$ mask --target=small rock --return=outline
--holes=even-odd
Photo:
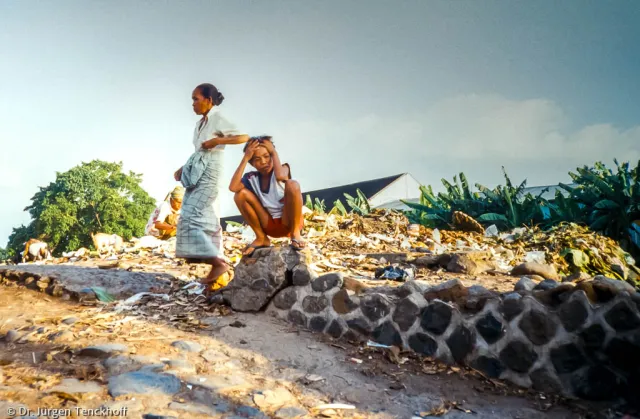
[[[192,374],[196,373],[196,367],[191,364],[185,360],[181,359],[171,360],[167,362],[170,371],[181,373],[185,373]]]
[[[385,345],[402,347],[402,339],[400,334],[394,325],[394,323],[390,321],[386,321],[378,327],[373,331],[372,336],[375,342]]]
[[[180,391],[182,384],[180,380],[172,375],[160,374],[145,370],[132,372],[110,377],[108,382],[109,394],[113,397],[130,394],[166,394],[171,395]]]
[[[476,333],[470,329],[460,325],[455,330],[446,341],[447,344],[455,361],[462,364],[469,353],[474,349],[476,340]]]
[[[201,345],[195,342],[189,341],[174,341],[171,345],[181,350],[189,352],[193,352],[197,353],[201,352],[203,348],[202,347]]]
[[[70,331],[66,330],[51,334],[49,338],[52,341],[63,343],[61,342],[71,342],[75,340],[76,339],[74,334]]]
[[[241,406],[236,409],[236,414],[240,416],[240,417],[253,419],[254,418],[266,418],[266,416],[259,410],[255,408],[248,406]]]
[[[205,360],[211,363],[215,363],[224,362],[228,361],[230,358],[222,353],[214,350],[213,349],[209,349],[209,350],[203,352],[201,355]]]
[[[204,376],[202,377],[196,376],[188,378],[187,382],[192,385],[201,387],[218,392],[224,391],[241,390],[249,388],[251,386],[240,375],[225,375],[223,376]]]
[[[536,285],[536,284],[531,278],[527,276],[523,276],[516,284],[514,288],[516,292],[517,291],[532,291]]]
[[[549,265],[532,262],[525,262],[513,268],[511,272],[511,276],[518,276],[539,275],[546,279],[559,280],[559,277],[554,267]]]
[[[399,327],[401,331],[408,331],[415,322],[419,315],[420,311],[420,302],[418,298],[423,299],[418,295],[413,294],[402,300],[397,304],[393,314],[393,320]],[[424,299],[422,303],[424,305]]]
[[[93,381],[83,382],[77,379],[73,378],[63,379],[61,383],[54,387],[49,390],[49,392],[62,392],[72,394],[93,393],[102,391],[102,386],[98,383]]]
[[[503,336],[505,332],[505,328],[503,324],[493,313],[490,312],[476,322],[476,329],[488,344],[492,344],[498,341]]]
[[[619,292],[627,292],[631,294],[635,293],[635,288],[631,285],[623,280],[619,280],[610,278],[600,275],[593,278],[594,286],[605,288],[610,288],[618,291]]]
[[[76,317],[68,317],[64,319],[60,322],[66,325],[71,325],[79,321],[80,320]]]
[[[539,290],[543,291],[551,289],[558,287],[558,283],[554,280],[549,279],[545,279],[534,287],[534,290]]]
[[[454,279],[430,288],[425,292],[424,297],[427,301],[430,301],[436,299],[447,302],[453,302],[461,306],[465,303],[469,293],[468,289],[465,287],[459,279]]]
[[[470,254],[454,254],[447,265],[446,269],[450,272],[471,275],[476,275],[493,270],[495,266],[489,262],[482,260],[474,260],[473,256],[473,252]]]
[[[118,344],[105,344],[103,345],[92,346],[85,348],[81,349],[77,355],[81,356],[100,358],[105,358],[109,356],[114,354],[128,352],[128,348],[126,345]]]
[[[6,343],[12,343],[20,339],[21,335],[21,334],[14,330],[10,330],[5,334],[4,339]]]
[[[110,375],[118,375],[140,369],[146,365],[149,368],[163,369],[164,365],[162,364],[154,363],[154,361],[150,359],[145,359],[145,357],[137,357],[115,356],[116,357],[111,357],[103,361],[103,364]]]
[[[591,280],[591,276],[588,274],[582,271],[577,271],[577,272],[562,278],[562,282],[580,282],[584,281]]]
[[[295,419],[303,417],[309,413],[305,410],[298,407],[284,407],[275,412],[276,419]]]
[[[266,390],[256,394],[253,396],[253,400],[256,405],[261,409],[274,409],[279,408],[295,400],[289,391],[283,388],[279,387],[274,390]]]
[[[438,345],[436,341],[427,335],[423,333],[416,333],[410,337],[408,342],[410,348],[414,351],[418,353],[429,357],[434,356],[438,349]]]
[[[243,328],[247,325],[240,321],[235,321],[233,323],[229,324],[230,327],[239,328]]]

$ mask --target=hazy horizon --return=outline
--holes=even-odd
[[[311,2],[193,1],[171,2],[80,1],[30,2],[0,0],[0,143],[0,195],[6,198],[0,209],[0,247],[4,247],[13,227],[30,222],[24,209],[39,188],[55,180],[55,173],[94,159],[123,162],[125,170],[144,174],[143,187],[158,201],[175,185],[171,175],[190,156],[193,127],[199,118],[191,112],[191,90],[199,83],[212,82],[226,95],[221,110],[243,130],[252,135],[269,134],[305,191],[409,172],[422,183],[440,186],[440,180],[464,171],[471,182],[492,186],[502,181],[501,165],[516,183],[527,177],[529,186],[569,182],[568,171],[601,160],[611,165],[613,157],[636,164],[640,158],[640,2],[632,0],[604,1],[387,1]],[[231,146],[226,151],[225,184],[230,178],[241,155],[241,146]],[[237,214],[230,192],[222,200],[223,215]]]

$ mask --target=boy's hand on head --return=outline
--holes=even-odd
[[[262,141],[261,145],[265,147],[269,153],[269,154],[273,154],[274,150],[275,152],[275,147],[271,141],[272,140],[266,140],[266,139]]]

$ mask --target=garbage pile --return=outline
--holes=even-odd
[[[490,274],[508,274],[513,267],[523,262],[536,262],[554,266],[559,274],[568,277],[580,274],[589,276],[604,275],[611,278],[626,280],[634,284],[640,273],[632,257],[621,249],[614,240],[597,234],[582,226],[568,223],[559,225],[547,231],[534,227],[523,227],[501,234],[495,226],[491,226],[482,233],[478,231],[451,231],[432,229],[417,225],[410,225],[403,213],[386,210],[373,210],[367,215],[350,214],[344,215],[306,212],[304,235],[311,258],[311,268],[318,274],[337,271],[356,279],[375,281],[402,282],[411,279],[420,279],[432,274],[416,268],[411,262],[423,256],[468,253],[474,252],[488,255],[488,261],[497,268]],[[174,258],[175,238],[165,241],[144,237],[125,244],[122,251],[103,254],[83,248],[43,263],[93,265],[98,261],[99,267],[126,269],[132,271],[160,271],[172,273],[181,281],[191,281],[206,276],[209,268],[205,265],[186,265],[184,261]],[[255,237],[248,226],[228,224],[224,240],[225,256],[233,267],[241,260],[243,250]],[[272,245],[288,245],[288,239],[272,239]]]

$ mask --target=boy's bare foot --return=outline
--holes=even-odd
[[[306,243],[302,238],[299,232],[298,234],[294,234],[293,238],[291,240],[291,247],[295,249],[296,250],[302,250],[306,248]]]
[[[267,237],[264,238],[257,238],[249,245],[244,249],[242,253],[243,257],[246,256],[250,256],[255,250],[263,248],[267,248],[271,246],[270,239]]]

